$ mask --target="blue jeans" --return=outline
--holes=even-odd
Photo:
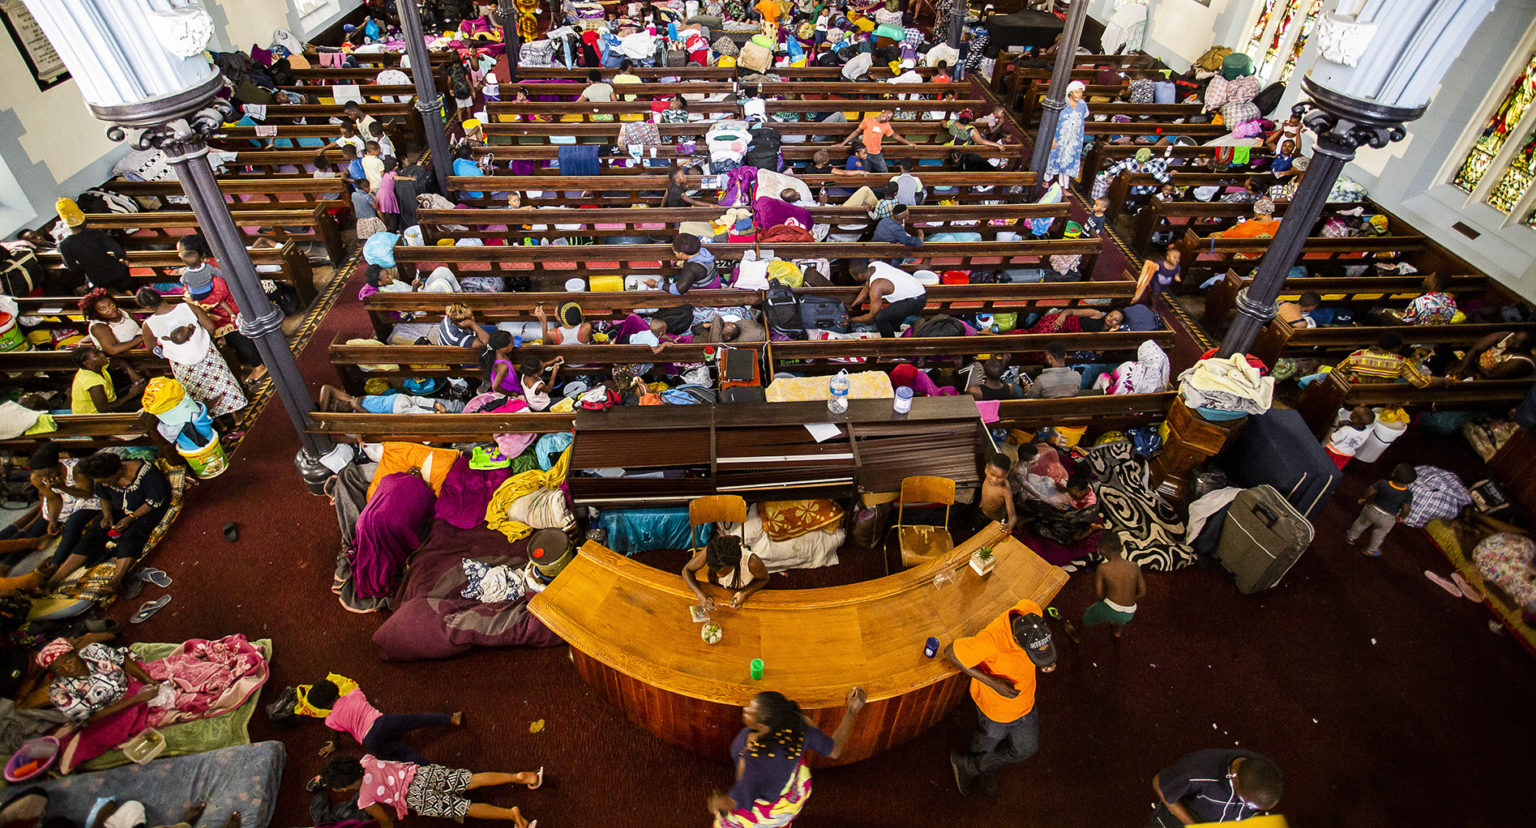
[[[885,173],[889,171],[887,163],[883,156],[883,153],[868,153],[864,163],[864,169],[869,172],[876,173]]]
[[[967,753],[963,754],[962,766],[966,772],[973,776],[985,776],[993,773],[1006,765],[1024,761],[1033,756],[1038,751],[1038,707],[1024,716],[1011,722],[1004,723],[993,721],[978,710],[978,724]]]
[[[391,761],[405,761],[420,765],[430,763],[402,739],[406,734],[417,729],[434,726],[445,726],[451,724],[451,715],[439,713],[421,714],[384,714],[376,720],[362,740],[362,746],[379,758]]]

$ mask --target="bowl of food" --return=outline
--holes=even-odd
[[[723,638],[723,630],[719,624],[711,622],[703,625],[701,629],[701,638],[707,643],[712,645],[717,643]]]

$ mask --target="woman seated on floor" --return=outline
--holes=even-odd
[[[712,610],[716,604],[700,585],[701,579],[732,592],[731,607],[740,608],[751,595],[767,586],[769,577],[768,569],[761,558],[746,548],[737,537],[721,533],[715,535],[704,548],[685,564],[681,574],[686,585],[695,594],[706,611]]]
[[[173,491],[169,479],[153,462],[125,458],[104,450],[86,458],[76,466],[76,474],[94,482],[93,492],[101,508],[100,518],[86,526],[74,548],[68,551],[49,583],[49,590],[55,589],[82,566],[95,566],[111,560],[115,567],[107,587],[115,593],[127,573],[143,554],[149,538],[170,507]]]
[[[257,692],[268,676],[268,665],[262,653],[241,635],[231,635],[217,641],[191,640],[163,659],[141,664],[126,647],[112,647],[91,636],[77,641],[59,637],[42,647],[35,661],[54,676],[49,687],[49,700],[70,722],[54,734],[62,743],[58,768],[64,773],[125,743],[147,729],[210,717],[236,709]]]

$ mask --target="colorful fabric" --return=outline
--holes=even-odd
[[[298,715],[324,719],[329,712],[329,708],[323,709],[311,704],[307,697],[313,685],[301,685],[296,688],[297,701],[294,712]],[[329,673],[325,679],[337,687],[338,699],[344,697],[358,688],[357,682],[335,673]]]
[[[206,406],[211,416],[216,417],[242,410],[248,404],[243,389],[218,351],[210,348],[202,359],[195,363],[188,364],[170,360],[173,377],[196,399]]]
[[[545,490],[561,490],[563,499],[564,482],[568,472],[571,450],[566,447],[550,470],[531,470],[511,477],[498,488],[487,506],[486,517],[488,528],[501,532],[511,541],[516,541],[532,533],[534,528],[512,516],[514,504],[522,497]]]
[[[1482,575],[1497,585],[1528,610],[1536,610],[1536,569],[1532,565],[1536,558],[1536,545],[1530,538],[1508,533],[1498,533],[1490,536],[1479,543],[1473,552],[1473,559]]]
[[[411,812],[408,803],[409,792],[419,767],[413,763],[384,761],[366,753],[359,761],[364,773],[358,796],[357,805],[361,810],[376,804],[394,809],[398,817],[403,819]]]
[[[68,638],[60,637],[54,639],[39,650],[35,657],[35,661],[40,667],[47,668],[60,657],[73,650],[73,645]]]
[[[809,767],[802,761],[796,768],[779,797],[771,802],[760,800],[747,804],[738,803],[737,808],[726,815],[717,814],[712,828],[779,828],[790,825],[804,807],[813,787]]]
[[[1060,113],[1055,136],[1047,162],[1046,177],[1050,178],[1063,174],[1076,178],[1080,175],[1081,157],[1084,141],[1084,125],[1089,113],[1087,102],[1080,101],[1074,106],[1066,106]]]
[[[1427,387],[1431,380],[1416,363],[1397,354],[1385,353],[1372,348],[1357,351],[1338,364],[1333,370],[1348,380],[1357,383],[1364,378],[1392,382],[1402,380],[1420,388]]]
[[[759,504],[759,510],[765,532],[772,541],[787,541],[814,531],[833,528],[839,525],[843,518],[843,511],[834,501],[822,499],[770,501]]]
[[[1411,324],[1449,324],[1457,314],[1457,305],[1452,295],[1442,292],[1430,292],[1416,298],[1410,302],[1402,317],[1403,322]]]
[[[166,656],[143,665],[147,674],[161,684],[159,694],[152,704],[147,720],[148,726],[157,727],[213,716],[236,709],[260,689],[268,677],[268,663],[261,650],[240,634],[233,634],[217,640],[191,639]]]
[[[1413,528],[1420,528],[1435,519],[1449,520],[1458,516],[1462,510],[1473,503],[1470,493],[1455,474],[1441,468],[1425,465],[1416,466],[1417,479],[1410,487],[1412,498],[1409,514],[1402,522]]]
[[[1121,174],[1134,174],[1143,173],[1153,175],[1160,184],[1171,183],[1168,158],[1157,158],[1141,161],[1134,158],[1125,158],[1107,168],[1095,178],[1092,194],[1095,199],[1105,196],[1116,178]],[[1130,188],[1130,194],[1134,196],[1150,195],[1159,188],[1149,185],[1135,185]]]
[[[122,665],[129,654],[128,649],[109,647],[100,643],[92,643],[80,649],[78,656],[87,666],[87,675],[77,677],[58,676],[49,686],[49,701],[69,719],[82,723],[99,711],[117,702],[126,695],[131,680]]]
[[[473,774],[467,769],[455,769],[433,764],[417,766],[406,793],[405,802],[411,812],[420,816],[451,819],[462,823],[472,802],[463,795],[467,791]]]

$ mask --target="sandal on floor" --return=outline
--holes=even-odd
[[[233,522],[225,524],[222,530],[223,535],[228,542],[233,543],[238,541],[239,537],[238,525]]]
[[[1453,572],[1451,578],[1466,599],[1482,604],[1482,597],[1466,578],[1458,572]]]
[[[172,585],[173,581],[171,577],[165,572],[157,568],[150,567],[139,570],[137,577],[142,581],[147,582],[161,588],[166,588]]]
[[[544,779],[544,768],[542,765],[537,772],[537,779],[535,783],[525,786],[530,790],[535,790],[542,786]]]
[[[170,603],[172,596],[167,594],[157,599],[145,603],[136,611],[130,619],[131,623],[141,623],[147,620],[156,613]]]
[[[1461,590],[1457,587],[1455,583],[1429,570],[1425,570],[1424,575],[1430,580],[1455,597],[1463,597]]]

